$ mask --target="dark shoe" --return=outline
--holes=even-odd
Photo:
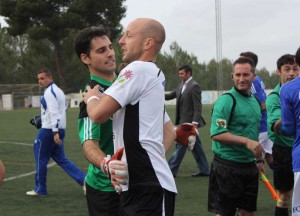
[[[211,174],[207,173],[202,173],[199,172],[194,174],[190,175],[193,177],[207,177]]]

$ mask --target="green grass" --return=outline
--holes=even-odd
[[[31,175],[7,181],[0,188],[0,216],[28,216],[26,215],[60,216],[72,215],[73,216],[82,216],[87,215],[87,204],[81,188],[58,166],[56,165],[48,169],[47,183],[48,185],[48,197],[26,197],[25,192],[32,189],[34,185],[34,175]],[[35,171],[32,145],[37,131],[29,122],[30,118],[39,113],[39,109],[29,109],[27,110],[0,111],[0,117],[1,121],[0,128],[0,159],[5,163],[6,169],[6,179]],[[215,214],[207,212],[207,201],[208,179],[207,177],[194,178],[189,176],[197,171],[196,164],[191,154],[188,150],[181,165],[176,181],[178,192],[176,203],[175,216],[190,216],[195,215],[210,216]],[[77,123],[78,109],[74,108],[67,111],[67,129],[65,143],[65,153],[69,159],[86,172],[88,164],[82,153],[81,147],[77,133]],[[260,184],[257,216],[265,216],[274,215],[275,202],[263,184]],[[207,126],[200,129],[200,135],[206,155],[210,164],[213,156],[211,149],[211,141],[209,135],[211,105],[204,105],[203,110],[204,117],[207,122]],[[169,114],[172,119],[174,118],[174,105],[167,108]],[[272,183],[272,172],[268,171],[267,175]],[[167,156],[173,152],[172,148]]]

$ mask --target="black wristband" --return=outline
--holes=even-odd
[[[263,163],[264,165],[265,161],[263,160],[256,160],[255,162],[256,164]]]

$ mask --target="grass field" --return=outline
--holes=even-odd
[[[85,198],[81,187],[76,184],[60,167],[56,165],[48,169],[47,183],[48,187],[48,197],[26,197],[25,192],[32,189],[34,185],[34,174],[35,168],[32,143],[38,130],[28,123],[32,116],[39,113],[38,109],[26,110],[0,111],[0,158],[5,164],[7,170],[6,175],[6,180],[0,189],[0,216],[33,216],[37,215],[46,216],[83,216],[87,215],[87,207]],[[189,176],[197,171],[196,164],[190,152],[187,152],[185,157],[181,165],[176,181],[178,192],[176,203],[175,215],[178,216],[210,216],[215,214],[207,212],[207,199],[208,177],[193,178]],[[78,109],[74,108],[67,111],[67,130],[65,142],[65,153],[69,159],[86,172],[88,163],[83,156],[81,147],[77,133],[77,121]],[[260,183],[258,202],[258,210],[256,215],[261,216],[269,216],[274,215],[274,210],[275,202],[263,184]],[[207,126],[199,130],[205,152],[210,163],[213,156],[211,149],[211,141],[209,135],[211,105],[204,105],[203,109],[203,114],[207,122]],[[170,117],[174,118],[174,106],[167,107]],[[268,171],[267,176],[272,183],[272,172]],[[173,152],[173,148],[168,155],[168,156]]]

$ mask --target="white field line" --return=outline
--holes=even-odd
[[[4,143],[18,145],[31,146],[33,146],[33,144],[24,143],[20,142],[14,142],[4,141],[0,141],[0,143]]]
[[[32,172],[22,174],[8,178],[6,178],[5,177],[4,182],[13,180],[25,177],[32,175],[33,175],[37,172],[36,171],[32,171]],[[34,145],[32,144],[17,142],[1,141],[0,142],[1,143],[5,143],[17,145],[30,146],[32,147]],[[49,168],[55,166],[56,164],[57,163],[53,162],[49,164],[48,163],[47,168]]]
[[[8,178],[6,178],[5,177],[4,182],[13,180],[25,177],[32,175],[33,175],[37,172],[36,171],[32,171],[32,172],[22,174]],[[48,163],[47,168],[49,168],[55,166],[56,164],[57,163],[53,162],[49,164]]]

